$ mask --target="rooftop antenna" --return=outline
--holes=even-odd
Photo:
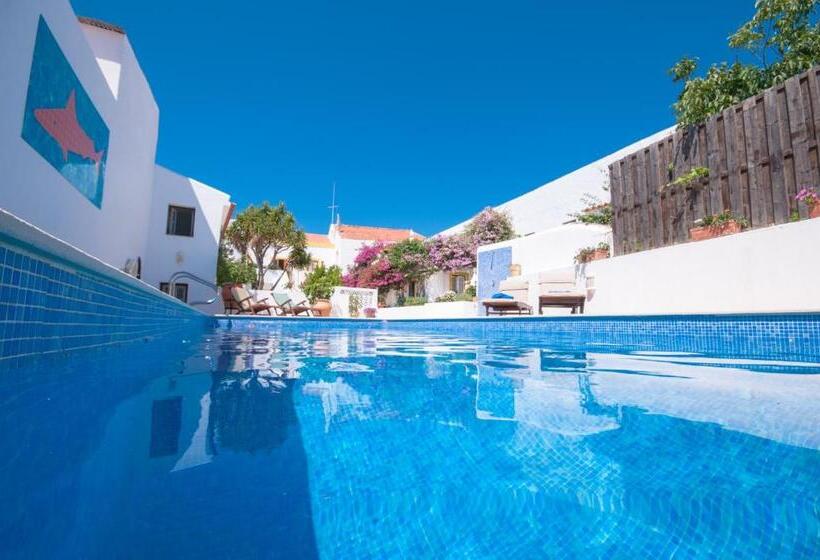
[[[328,207],[331,211],[331,218],[330,223],[333,224],[336,218],[336,212],[338,208],[338,205],[336,205],[336,183],[334,180],[332,183],[332,204]]]

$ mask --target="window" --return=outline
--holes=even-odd
[[[407,285],[407,297],[425,297],[425,286],[423,282],[419,281],[409,281]]]
[[[188,295],[188,283],[175,283],[175,292],[174,297],[182,301],[187,303]],[[160,285],[160,290],[165,293],[169,293],[169,284],[163,281]]]
[[[168,208],[168,216],[166,234],[171,235],[194,237],[194,226],[195,208],[190,208],[170,205]]]
[[[466,274],[462,273],[456,273],[450,275],[450,290],[458,294],[464,293],[467,283],[467,278]]]

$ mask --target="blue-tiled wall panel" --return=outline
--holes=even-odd
[[[212,325],[212,319],[192,309],[163,297],[70,264],[29,247],[23,248],[0,239],[0,364],[12,359],[58,353],[63,351],[97,347],[148,337],[152,337],[196,323]]]
[[[500,282],[509,276],[509,270],[512,263],[512,249],[509,247],[502,247],[502,248],[478,253],[477,264],[478,285],[477,298],[479,302],[483,299],[489,298],[495,293],[499,291],[499,286]],[[482,315],[486,313],[482,305],[479,311]]]

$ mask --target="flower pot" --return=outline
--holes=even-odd
[[[704,240],[731,234],[740,233],[742,230],[741,224],[733,220],[721,225],[715,225],[696,227],[690,228],[689,232],[691,241],[697,241]]]
[[[324,317],[330,317],[331,311],[331,304],[329,300],[324,299],[320,299],[315,302],[312,308],[319,316]]]
[[[820,204],[815,204],[809,207],[809,217],[812,218],[820,218]]]
[[[604,259],[609,258],[609,251],[605,249],[596,249],[589,258],[587,262]]]
[[[376,316],[376,309],[372,308],[367,308],[364,310],[364,314],[366,318],[375,318]]]

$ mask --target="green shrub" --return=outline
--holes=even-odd
[[[731,222],[736,222],[743,228],[749,227],[749,221],[744,217],[735,215],[730,210],[726,210],[718,214],[706,216],[694,222],[695,227],[721,227]]]
[[[308,298],[311,303],[321,299],[329,299],[333,291],[333,288],[342,285],[342,275],[340,267],[334,265],[326,268],[324,265],[319,265],[307,275],[302,285],[302,290]]]
[[[246,260],[235,260],[229,257],[225,247],[220,247],[218,254],[217,267],[217,284],[221,286],[225,284],[247,284],[256,281],[256,267]]]
[[[414,296],[412,297],[405,297],[401,303],[401,306],[414,306],[423,305],[427,303],[427,297],[420,297]]]

